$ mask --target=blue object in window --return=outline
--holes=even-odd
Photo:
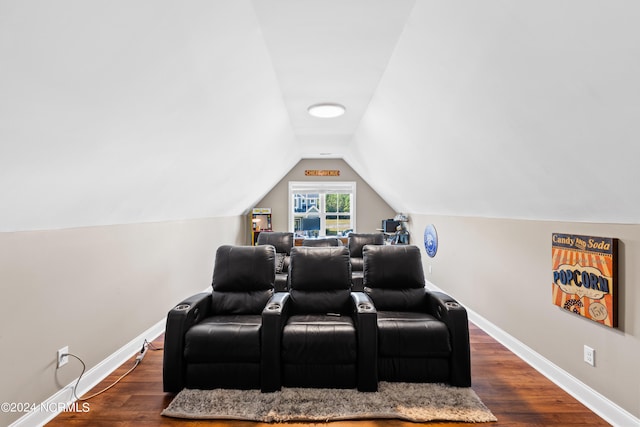
[[[309,231],[320,230],[320,217],[314,217],[310,218],[302,218],[301,225],[302,232],[303,231]]]

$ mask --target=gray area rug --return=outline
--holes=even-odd
[[[278,392],[270,393],[262,393],[258,390],[194,390],[186,389],[180,392],[161,414],[170,417],[194,419],[220,419],[247,420],[263,422],[312,421],[329,421],[354,419],[391,418],[416,422],[439,421],[487,422],[498,421],[471,388],[459,388],[441,384],[405,383],[394,383],[380,382],[379,391],[374,393],[365,393],[352,389],[319,389],[285,388]]]

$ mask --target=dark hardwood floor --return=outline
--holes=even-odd
[[[491,426],[609,426],[606,422],[517,357],[477,327],[471,324],[472,373],[473,389],[497,418],[498,422],[485,424]],[[173,396],[162,392],[162,351],[149,351],[141,364],[128,376],[111,389],[89,401],[89,411],[84,413],[74,412],[62,413],[47,425],[51,427],[60,426],[205,426],[220,426],[247,427],[267,426],[271,424],[237,421],[200,421],[180,420],[163,417],[159,414],[170,402]],[[331,427],[355,426],[360,427],[410,427],[418,424],[394,420],[367,420],[325,423]],[[104,388],[133,366],[133,358],[98,385],[91,393]],[[427,423],[430,426],[460,426],[460,423],[437,423]],[[308,426],[317,424],[285,423],[286,427]],[[153,342],[158,347],[162,346],[162,336]]]

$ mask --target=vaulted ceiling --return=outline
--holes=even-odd
[[[412,213],[623,223],[640,223],[640,174],[636,165],[640,152],[640,3],[633,0],[525,0],[265,0],[175,1],[0,0],[0,232],[236,215],[246,212],[302,158],[344,158],[395,210]],[[334,120],[308,117],[307,106],[323,101],[344,103],[348,113]]]

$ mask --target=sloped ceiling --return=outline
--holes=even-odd
[[[353,141],[353,154],[348,157],[354,168],[393,206],[402,211],[438,214],[577,221],[636,223],[640,222],[640,175],[637,164],[640,153],[640,65],[640,2],[563,1],[418,1]]]
[[[634,1],[601,2],[597,0],[533,1],[280,0],[168,1],[0,0],[0,232],[237,215],[247,211],[303,157],[336,157],[343,158],[399,212],[604,222],[640,222],[637,159],[640,152],[640,29],[640,4]],[[321,101],[344,102],[348,114],[338,119],[312,119],[305,114],[307,106]]]
[[[0,192],[3,202],[0,224],[3,230],[40,229],[220,216],[239,215],[299,160],[292,128],[254,10],[249,1],[52,1],[0,2],[0,99]]]

